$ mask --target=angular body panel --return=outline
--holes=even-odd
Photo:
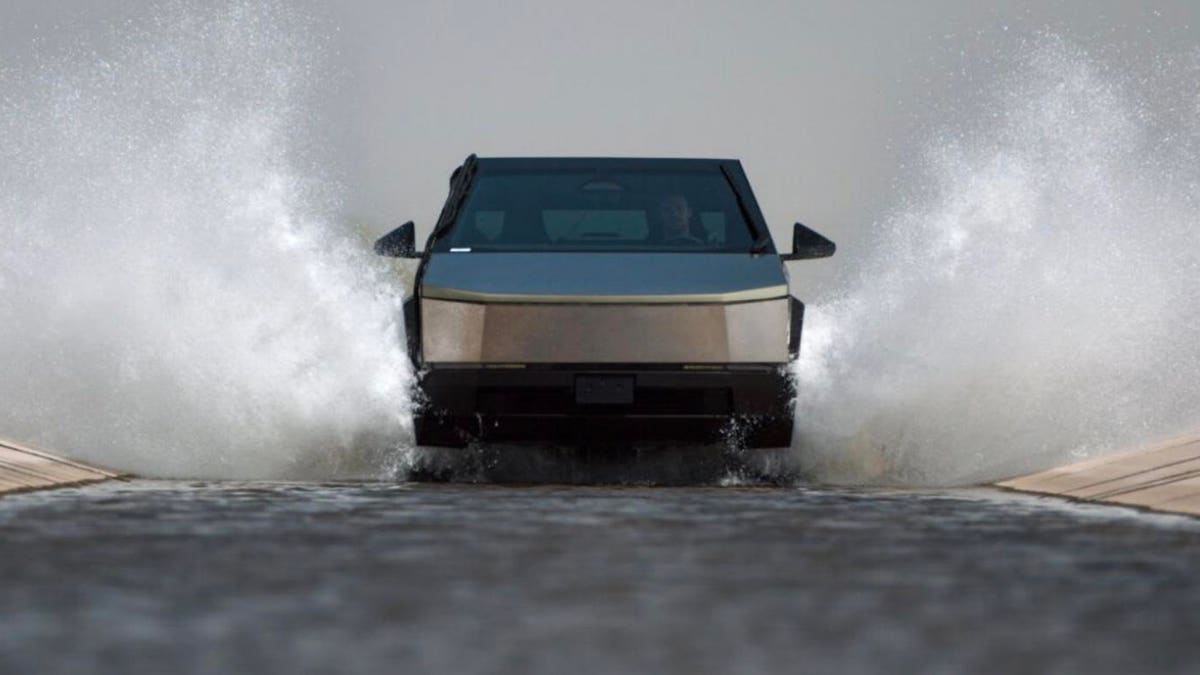
[[[421,302],[423,359],[429,364],[462,363],[496,364],[501,363],[619,363],[684,364],[783,363],[787,361],[788,329],[787,298],[745,303],[647,304],[569,303],[465,303],[426,298]]]
[[[431,255],[420,291],[422,297],[483,302],[598,302],[623,303],[738,302],[787,296],[787,281],[776,256],[741,253],[586,253],[576,252],[538,253],[439,253]]]

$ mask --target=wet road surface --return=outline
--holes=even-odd
[[[718,672],[1195,672],[1200,666],[1200,520],[984,490],[910,491],[779,488],[514,487],[410,484],[197,483],[134,481],[0,498],[0,673],[179,672]]]

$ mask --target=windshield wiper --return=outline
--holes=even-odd
[[[746,222],[754,233],[755,238],[750,247],[750,254],[759,254],[766,251],[770,243],[769,231],[760,231],[756,222],[751,215],[729,169],[725,164],[720,164],[721,171],[734,195],[738,208]]]
[[[460,167],[461,174],[457,175],[457,179],[452,186],[452,191],[429,238],[430,244],[442,236],[455,221],[467,196],[470,185],[477,169],[478,161],[476,155],[471,153]]]

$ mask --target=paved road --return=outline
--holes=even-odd
[[[904,672],[1196,672],[1200,665],[1200,520],[982,490],[923,492],[789,488],[504,487],[464,485],[192,483],[135,481],[0,498],[0,673],[439,672]]]

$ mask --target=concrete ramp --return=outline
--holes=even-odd
[[[1200,515],[1200,436],[1191,435],[1178,437],[1125,452],[1114,454],[996,483],[1000,487],[1027,492],[1060,496],[1080,500],[1128,505],[1162,511]]]
[[[49,488],[96,482],[122,477],[119,473],[94,467],[58,456],[50,452],[9,441],[0,439],[0,493]]]

